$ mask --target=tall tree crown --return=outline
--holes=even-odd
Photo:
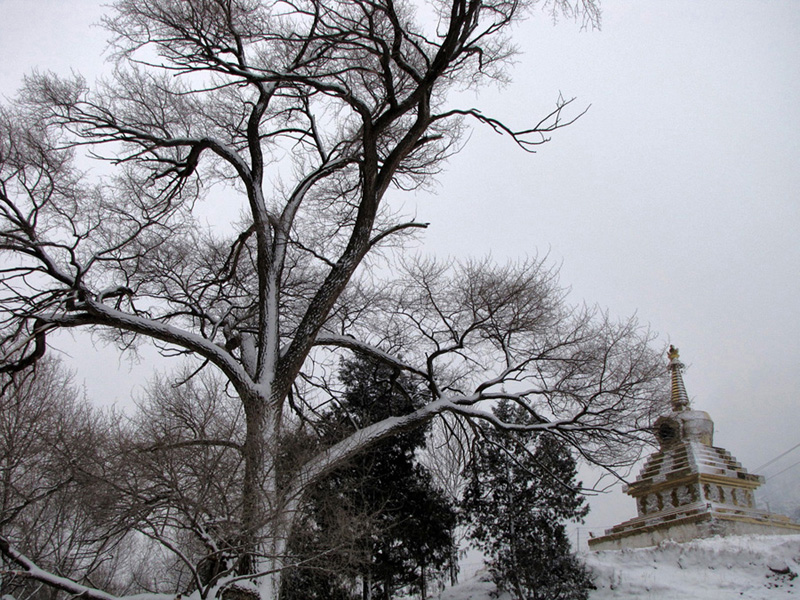
[[[507,33],[530,4],[511,0],[452,0],[427,3],[398,0],[118,0],[105,23],[114,36],[116,66],[110,77],[90,87],[83,79],[31,74],[17,102],[0,110],[0,248],[4,262],[0,292],[0,375],[13,375],[37,361],[46,351],[48,334],[59,329],[81,329],[104,333],[124,350],[147,338],[169,355],[183,354],[222,373],[243,414],[242,440],[233,445],[202,438],[199,445],[224,447],[225,460],[237,465],[235,531],[226,533],[232,566],[197,589],[203,599],[249,577],[265,599],[276,596],[288,557],[287,543],[307,489],[337,467],[390,437],[418,428],[443,413],[509,430],[553,430],[590,460],[613,468],[631,462],[664,372],[649,346],[652,336],[633,321],[616,322],[596,309],[567,306],[555,272],[536,259],[499,267],[488,261],[441,262],[393,256],[391,273],[382,272],[369,257],[425,227],[392,204],[393,194],[426,183],[458,148],[467,121],[490,127],[528,151],[573,120],[563,99],[539,121],[517,130],[477,109],[454,106],[449,91],[501,78],[512,50]],[[388,413],[329,444],[294,453],[291,474],[281,468],[292,429],[320,432],[321,405],[338,394],[332,367],[340,355],[356,352],[414,380],[425,389],[424,399],[409,412]],[[527,418],[508,422],[486,408],[503,397],[521,406]],[[45,578],[50,585],[98,600],[111,598],[74,581]],[[41,572],[1,537],[4,554],[28,573]],[[549,5],[594,15],[593,2],[557,0]],[[142,516],[155,503],[142,496]]]

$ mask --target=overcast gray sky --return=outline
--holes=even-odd
[[[696,408],[710,412],[717,425],[715,444],[729,449],[750,471],[800,441],[800,367],[800,203],[800,2],[740,0],[605,0],[602,31],[584,31],[567,20],[556,25],[539,13],[518,27],[516,36],[521,52],[508,86],[462,97],[462,103],[477,106],[515,127],[529,125],[552,108],[558,94],[576,98],[575,110],[592,105],[585,116],[531,156],[486,130],[475,130],[465,150],[452,158],[433,195],[416,194],[405,201],[421,220],[432,222],[420,250],[444,256],[491,255],[498,259],[547,254],[562,267],[562,282],[572,288],[572,301],[596,303],[622,318],[634,313],[660,335],[661,342],[677,345],[688,368],[684,379]],[[72,68],[92,78],[102,67],[105,31],[91,27],[102,12],[100,0],[0,0],[0,94],[12,96],[24,73],[35,67],[66,73]],[[125,400],[128,388],[94,375],[115,365],[114,359],[85,352],[73,362],[91,397],[109,402]],[[634,502],[618,492],[594,502],[588,525],[601,528],[635,515]],[[774,473],[800,459],[800,450],[770,468]]]

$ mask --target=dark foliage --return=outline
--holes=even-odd
[[[293,548],[304,565],[292,571],[284,587],[284,600],[306,598],[348,598],[355,597],[390,598],[395,590],[408,586],[424,592],[427,578],[446,564],[451,548],[455,512],[443,495],[433,486],[430,474],[415,461],[415,453],[424,443],[424,431],[416,430],[386,441],[334,472],[318,484],[309,496],[308,515],[293,541]],[[331,411],[330,441],[350,433],[353,427],[361,427],[387,417],[407,414],[419,404],[421,397],[407,379],[398,379],[391,369],[363,359],[344,362],[341,374],[346,390],[340,407]]]
[[[566,521],[581,521],[589,511],[575,481],[576,464],[567,447],[554,435],[503,432],[488,427],[483,433],[485,440],[475,446],[472,460],[467,469],[468,483],[463,503],[464,516],[470,528],[470,537],[475,545],[486,553],[488,565],[497,586],[512,593],[519,600],[585,600],[592,585],[589,573],[571,551],[565,528]],[[525,410],[505,401],[496,406],[495,414],[500,420],[525,419]]]

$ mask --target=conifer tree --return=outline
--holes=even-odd
[[[566,533],[565,522],[571,521],[581,522],[589,510],[578,491],[580,484],[575,482],[576,464],[567,447],[553,435],[516,432],[501,432],[491,427],[482,432],[484,439],[475,445],[471,462],[467,468],[468,481],[462,508],[472,542],[486,554],[487,565],[498,588],[508,591],[518,600],[585,600],[592,585],[589,573],[572,552]],[[499,420],[525,419],[524,409],[504,400],[493,411]]]
[[[415,453],[425,444],[425,431],[418,429],[382,442],[372,452],[358,457],[323,480],[313,490],[307,505],[308,516],[293,545],[297,558],[308,567],[296,569],[288,579],[283,600],[318,598],[371,598],[387,600],[401,587],[412,587],[425,599],[429,577],[447,563],[452,545],[452,533],[456,521],[455,510],[433,484],[431,475],[416,459]],[[359,358],[343,362],[340,376],[346,388],[339,407],[329,411],[329,442],[334,443],[353,428],[366,426],[378,420],[410,413],[424,400],[424,393],[406,377],[398,378],[395,370],[374,361]],[[337,546],[340,552],[320,552]],[[360,581],[356,595],[352,582]]]

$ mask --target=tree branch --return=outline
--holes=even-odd
[[[82,597],[91,600],[175,600],[175,595],[165,594],[140,594],[125,596],[117,596],[89,587],[80,584],[70,579],[50,573],[40,568],[31,560],[14,547],[4,536],[0,536],[0,553],[10,561],[23,568],[18,573],[35,580],[78,597]]]

